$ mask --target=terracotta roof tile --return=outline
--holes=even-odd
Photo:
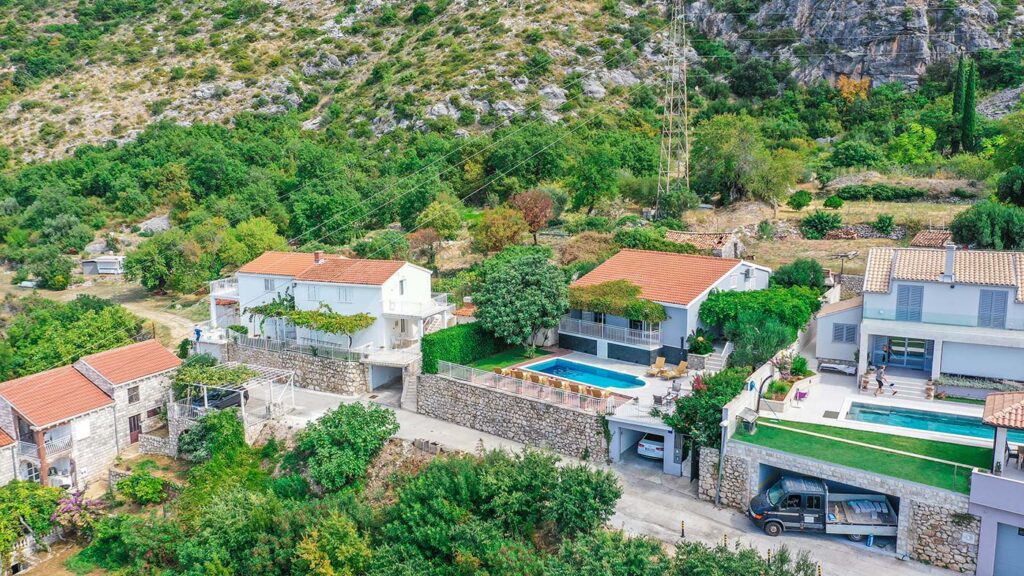
[[[726,232],[720,233],[707,233],[676,231],[667,231],[666,235],[666,239],[674,242],[688,244],[692,245],[696,248],[703,250],[711,250],[723,247],[734,235]]]
[[[380,260],[343,259],[330,259],[321,264],[311,266],[301,273],[296,275],[296,280],[350,284],[381,285],[398,271],[407,262],[403,261]]]
[[[241,267],[238,272],[245,273],[290,276],[297,276],[308,268],[314,265],[314,253],[267,251]],[[336,255],[323,255],[324,259],[328,261],[344,259],[344,257]]]
[[[986,399],[983,415],[983,422],[988,425],[1014,429],[1024,429],[1024,392],[1004,392],[1002,393],[990,393]]]
[[[641,296],[649,300],[673,304],[688,305],[691,301],[711,287],[742,261],[735,259],[628,249],[619,252],[573,283],[574,286],[590,286],[614,280],[627,280],[641,287]]]
[[[945,269],[946,249],[914,248],[872,248],[869,254],[865,278],[864,292],[889,292],[891,279],[917,281],[939,281]],[[954,278],[956,283],[1015,287],[1017,291],[1016,297],[1018,301],[1024,301],[1024,253],[975,250],[956,250],[954,258]]]
[[[839,301],[839,302],[823,305],[817,314],[817,317],[821,317],[847,310],[863,306],[863,296],[859,296],[854,298]]]
[[[114,385],[118,385],[175,368],[181,364],[181,360],[165,348],[157,340],[149,340],[87,356],[81,359]]]
[[[951,240],[952,236],[950,231],[944,230],[922,230],[916,234],[914,238],[910,241],[910,246],[915,247],[938,248],[942,248],[946,242]]]
[[[477,309],[476,305],[472,303],[467,303],[462,306],[458,308],[454,311],[454,316],[467,317],[472,317],[476,314]]]
[[[14,444],[14,440],[7,433],[0,429],[0,447],[5,447]]]
[[[5,382],[0,385],[0,395],[35,426],[43,427],[69,420],[74,417],[113,404],[112,399],[72,366],[66,366]]]

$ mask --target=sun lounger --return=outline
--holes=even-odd
[[[647,376],[655,376],[664,370],[666,358],[658,356],[654,364],[650,366],[647,372]]]
[[[687,371],[687,362],[680,362],[675,369],[667,370],[663,371],[660,375],[661,379],[670,380],[681,377],[685,375]]]

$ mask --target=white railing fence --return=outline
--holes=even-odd
[[[557,404],[597,414],[614,413],[618,397],[599,398],[498,374],[444,361],[438,361],[438,374],[452,379],[498,390],[553,404]]]
[[[245,335],[234,334],[230,337],[237,344],[245,347],[273,352],[294,352],[312,356],[325,357],[347,361],[359,361],[365,359],[373,345],[369,344],[354,348],[346,348],[335,344],[318,341],[304,337],[299,340],[285,340],[249,337]]]
[[[73,441],[71,435],[69,434],[63,436],[45,441],[45,448],[47,455],[51,455],[71,450]]]
[[[565,316],[560,319],[559,328],[560,332],[592,337],[620,343],[649,346],[658,346],[661,341],[661,330],[641,330],[609,325],[602,323],[590,322]]]
[[[232,294],[237,295],[238,291],[238,281],[234,278],[228,278],[211,281],[209,287],[210,293],[216,295],[225,295]]]

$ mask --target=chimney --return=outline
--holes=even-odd
[[[313,256],[314,254],[314,264],[319,265],[323,263],[324,262],[323,253],[324,252],[317,250],[319,251],[314,251]]]
[[[956,245],[948,239],[944,245],[945,251],[945,260],[944,271],[942,275],[942,281],[951,283],[955,281],[955,261]]]

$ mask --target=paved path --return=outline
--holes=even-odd
[[[633,534],[650,536],[671,545],[678,541],[681,520],[686,522],[686,538],[717,545],[726,535],[731,546],[737,541],[764,551],[786,544],[793,550],[807,550],[814,560],[821,563],[824,575],[845,576],[899,576],[924,575],[947,576],[955,573],[914,562],[897,560],[891,553],[850,542],[840,537],[816,535],[788,534],[781,538],[771,538],[756,529],[742,513],[731,509],[719,509],[695,497],[695,487],[686,479],[666,475],[646,461],[632,459],[621,465],[605,466],[619,478],[624,491],[609,525]],[[468,428],[397,408],[396,415],[401,428],[396,436],[406,440],[428,439],[450,449],[475,452],[481,441],[486,449],[502,448],[516,450],[524,448],[521,444]],[[290,424],[300,426],[339,404],[358,401],[354,398],[305,390],[296,388],[298,410],[288,417]]]

